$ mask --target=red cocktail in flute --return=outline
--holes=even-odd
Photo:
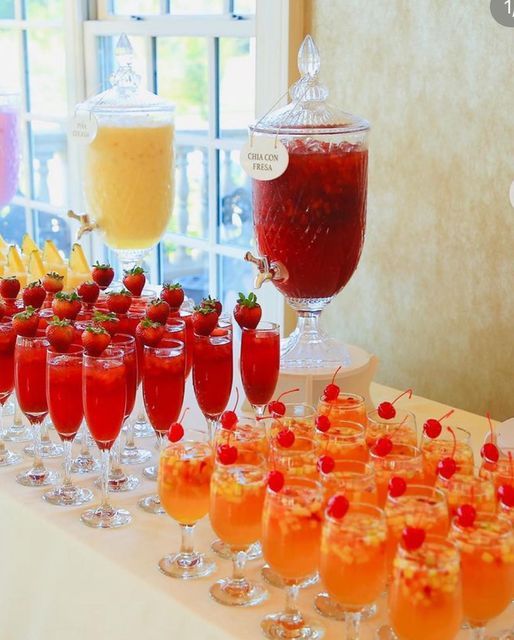
[[[251,129],[251,139],[257,147],[267,137],[270,144],[270,153],[276,149],[278,140],[286,147],[288,158],[286,169],[277,176],[253,178],[254,221],[257,246],[262,258],[247,254],[247,259],[257,264],[261,275],[257,280],[271,279],[298,314],[298,324],[283,354],[283,363],[286,368],[326,367],[349,360],[345,347],[321,333],[318,324],[321,311],[348,282],[358,265],[364,240],[366,214],[368,157],[367,142],[369,125],[365,120],[341,111],[326,103],[328,90],[319,80],[319,52],[311,37],[307,36],[300,49],[298,59],[301,78],[291,89],[291,104],[260,119]]]
[[[100,505],[83,513],[81,519],[86,525],[96,528],[112,528],[122,526],[129,523],[131,518],[127,511],[113,508],[108,501],[108,486],[110,450],[120,432],[125,416],[127,391],[126,386],[126,370],[123,350],[115,347],[108,347],[100,356],[84,355],[83,364],[83,401],[85,418],[90,431],[101,452],[101,460],[102,500]]]
[[[48,471],[41,460],[41,425],[48,412],[46,393],[46,352],[49,344],[46,338],[41,336],[29,337],[18,336],[16,341],[15,354],[15,367],[14,371],[16,395],[20,409],[28,419],[34,430],[34,460],[32,468],[16,477],[17,482],[25,486],[42,486],[50,484],[55,480],[55,474]]]
[[[44,494],[43,498],[51,504],[62,506],[75,506],[89,502],[92,498],[92,492],[88,489],[79,488],[72,483],[70,472],[71,468],[72,444],[83,420],[82,383],[82,370],[83,348],[72,344],[65,353],[61,353],[50,347],[47,352],[47,363],[46,392],[49,411],[53,424],[63,443],[65,459],[63,484]]]
[[[272,398],[274,393],[278,378],[280,362],[280,332],[278,324],[267,322],[262,322],[254,329],[242,328],[240,365],[242,383],[246,395],[258,418],[264,415],[266,407]]]
[[[4,433],[2,426],[3,424],[3,409],[14,388],[14,354],[16,339],[16,335],[12,325],[12,320],[10,318],[0,321],[0,467],[7,466],[18,463],[22,457],[6,449],[3,439]]]
[[[232,389],[233,371],[232,332],[230,328],[218,328],[213,331],[212,335],[206,336],[195,334],[194,339],[193,372],[193,384],[196,398],[199,406],[207,421],[209,436],[212,441],[219,418],[227,406]]]

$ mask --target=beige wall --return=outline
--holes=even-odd
[[[453,2],[446,0],[388,0],[384,2],[364,2],[360,0],[306,0],[306,32],[311,32],[321,50],[323,78],[331,89],[331,101],[370,120],[372,124],[367,236],[361,263],[351,282],[327,311],[326,325],[335,334],[376,353],[382,359],[377,381],[403,388],[413,385],[415,392],[466,409],[502,419],[514,415],[514,212],[509,203],[509,186],[514,177],[514,30],[498,26],[490,16],[488,0]]]

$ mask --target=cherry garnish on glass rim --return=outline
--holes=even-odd
[[[329,499],[327,507],[327,511],[328,515],[334,518],[339,519],[343,518],[347,512],[349,508],[349,501],[344,495],[338,494],[333,496]]]
[[[287,390],[283,392],[278,396],[277,400],[273,400],[269,403],[268,408],[273,417],[281,417],[285,415],[286,409],[285,404],[281,400],[282,397],[286,395],[291,393],[300,391],[299,387],[293,389]]]
[[[494,463],[498,462],[499,458],[499,451],[497,447],[494,443],[494,431],[493,426],[489,412],[486,415],[489,423],[490,433],[490,441],[484,444],[481,449],[481,456],[486,462],[490,462]]]
[[[430,418],[424,423],[423,428],[424,433],[431,439],[436,439],[441,434],[442,430],[442,421],[452,415],[456,410],[452,409],[438,419]]]
[[[331,401],[336,400],[339,395],[340,391],[340,387],[335,384],[335,379],[337,374],[342,367],[340,365],[335,371],[332,378],[331,383],[326,386],[323,393],[323,401]]]
[[[451,434],[453,439],[453,449],[451,455],[440,460],[437,465],[437,471],[440,476],[445,479],[448,480],[454,475],[457,470],[457,466],[456,462],[454,458],[457,446],[457,441],[455,433],[451,427],[446,427]]]
[[[379,404],[377,408],[377,412],[379,417],[387,420],[392,419],[396,417],[396,410],[394,405],[399,399],[405,395],[408,395],[409,399],[412,397],[413,391],[412,389],[408,389],[399,394],[392,402],[385,401]]]

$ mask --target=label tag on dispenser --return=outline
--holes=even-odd
[[[84,144],[88,144],[93,141],[97,133],[97,120],[93,113],[89,112],[76,112],[71,120],[70,127],[70,134],[72,139]]]
[[[272,180],[282,175],[285,171],[289,162],[289,158],[287,150],[283,143],[277,137],[265,136],[251,136],[249,141],[244,144],[240,152],[240,163],[244,171],[252,178],[265,181]]]

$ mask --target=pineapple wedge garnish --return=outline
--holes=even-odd
[[[84,282],[91,279],[91,269],[83,250],[82,246],[78,243],[74,243],[70,255],[68,267],[66,286],[68,290],[74,289]]]
[[[25,287],[27,284],[27,276],[24,263],[20,254],[16,246],[14,245],[10,245],[7,254],[7,266],[4,271],[5,271],[4,275],[17,277],[20,282],[21,287]]]
[[[4,239],[0,233],[0,254],[4,255],[7,254],[8,249],[8,245],[6,241]]]
[[[37,280],[42,279],[47,272],[43,263],[42,257],[40,252],[37,248],[36,250],[32,251],[30,255],[28,267],[28,273],[29,283]]]
[[[67,267],[65,261],[61,256],[53,240],[46,239],[44,246],[42,257],[45,269],[45,273],[55,272],[66,278],[67,272]]]

